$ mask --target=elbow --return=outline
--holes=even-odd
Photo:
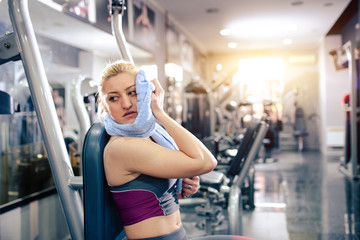
[[[217,166],[218,162],[214,156],[209,152],[202,152],[201,154],[194,158],[191,158],[191,164],[188,165],[188,167],[190,167],[187,172],[192,176],[195,176],[204,174],[210,172]]]
[[[217,166],[218,162],[215,157],[212,156],[212,170]]]
[[[218,163],[215,157],[211,155],[206,159],[206,165],[205,163],[206,167],[205,165],[206,172],[210,172],[211,171],[216,167]]]
[[[212,171],[217,165],[217,160],[212,156],[207,156],[197,160],[195,165],[192,165],[192,168],[188,170],[189,175],[194,176],[198,176]]]

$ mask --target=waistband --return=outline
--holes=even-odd
[[[137,239],[133,239],[136,240],[176,240],[188,240],[185,229],[184,229],[182,225],[178,230],[172,233],[166,235],[155,237],[145,238]]]

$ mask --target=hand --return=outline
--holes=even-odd
[[[155,90],[152,94],[151,99],[151,107],[155,117],[159,112],[163,112],[164,100],[164,91],[162,87],[157,79],[152,79],[154,80],[151,80],[155,86]]]
[[[200,180],[199,176],[194,176],[196,177],[189,178],[185,178],[183,179],[182,188],[182,193],[180,194],[178,194],[178,198],[186,198],[194,194],[199,190],[200,186]]]

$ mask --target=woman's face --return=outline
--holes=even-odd
[[[130,124],[134,122],[137,116],[137,111],[136,104],[137,100],[136,89],[135,82],[136,84],[136,77],[129,73],[125,72],[117,75],[108,79],[104,82],[103,89],[103,101],[105,109],[116,122],[120,124]]]

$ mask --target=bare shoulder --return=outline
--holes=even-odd
[[[137,149],[139,149],[138,145],[141,145],[144,141],[144,139],[132,137],[112,137],[106,146],[104,150],[104,167],[108,183],[112,185],[120,185],[133,179],[139,174],[134,171],[129,171],[129,165],[136,154]]]
[[[153,144],[150,140],[142,138],[134,137],[112,137],[109,142],[106,146],[104,152],[104,156],[106,161],[120,158],[125,159],[132,158],[149,144]]]
[[[104,154],[107,155],[126,153],[130,150],[137,145],[141,144],[141,142],[142,142],[140,138],[130,137],[112,137],[109,141],[104,150]]]

